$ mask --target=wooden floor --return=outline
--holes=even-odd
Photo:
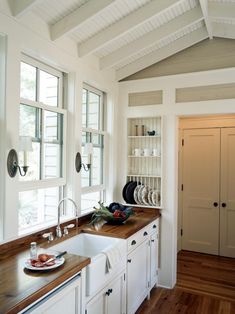
[[[161,288],[155,288],[152,290],[150,300],[145,300],[136,313],[137,314],[174,314],[178,313],[197,314],[235,314],[235,259],[220,257],[192,252],[182,251],[178,254],[177,277],[177,283],[174,289],[170,290]]]

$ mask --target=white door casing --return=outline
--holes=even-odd
[[[220,255],[230,257],[235,257],[235,128],[225,128],[221,130],[221,179],[220,202]]]

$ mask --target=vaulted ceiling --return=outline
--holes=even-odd
[[[116,79],[120,80],[195,44],[207,38],[219,37],[235,39],[235,0],[108,0],[8,0],[12,15],[18,20],[30,10],[48,24],[52,41],[57,41],[64,36],[68,36],[77,43],[79,58],[94,53],[99,59],[100,69],[113,68],[116,72]]]

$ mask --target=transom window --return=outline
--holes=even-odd
[[[66,112],[63,108],[63,73],[24,55],[21,64],[21,80],[20,97],[19,120],[19,136],[29,136],[32,141],[32,151],[28,152],[27,163],[29,167],[26,176],[19,176],[20,183],[19,200],[19,233],[28,232],[56,221],[57,215],[57,205],[63,193],[63,187],[66,183],[65,178],[65,165],[64,161],[65,151],[65,142]],[[25,157],[23,152],[19,152],[19,164],[22,165]]]

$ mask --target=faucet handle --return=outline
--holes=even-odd
[[[48,242],[50,242],[54,240],[54,237],[52,232],[47,232],[49,233],[45,233],[41,236],[44,238],[48,240]]]
[[[71,228],[75,227],[75,224],[70,224],[64,227],[64,235],[68,235],[69,231],[68,233],[68,229],[73,229]]]

